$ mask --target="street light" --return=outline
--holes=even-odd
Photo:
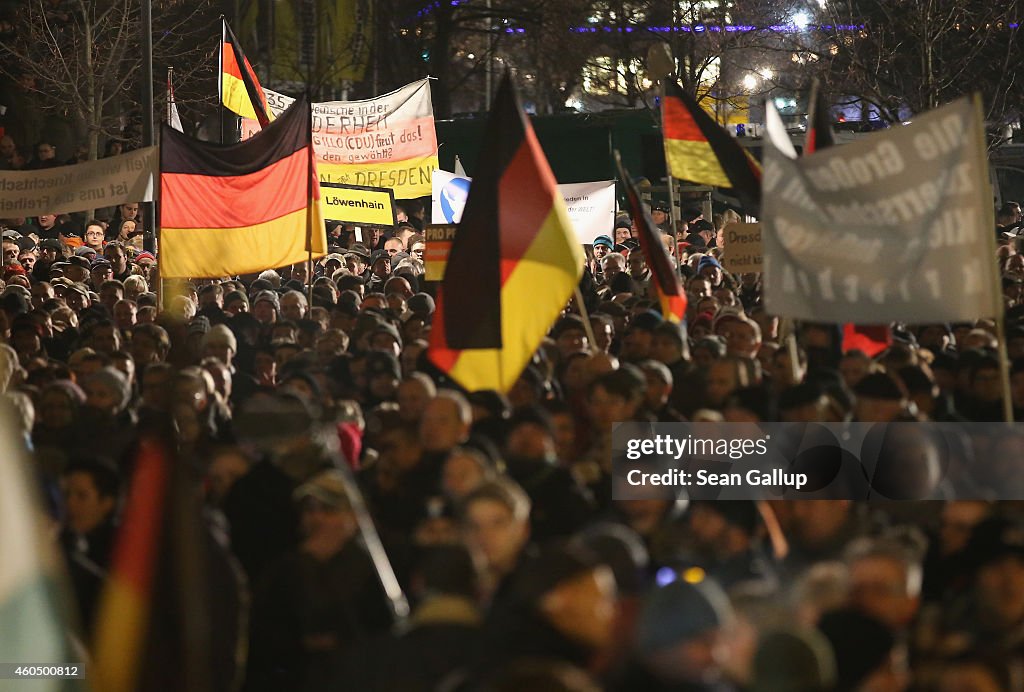
[[[810,16],[804,11],[800,11],[792,16],[793,24],[799,29],[804,31],[810,23]]]
[[[753,91],[757,88],[758,84],[758,79],[753,73],[749,73],[744,76],[742,81],[744,88],[748,91]]]

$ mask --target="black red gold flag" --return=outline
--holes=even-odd
[[[492,389],[508,392],[569,300],[581,276],[584,263],[583,250],[574,233],[554,177],[530,123],[521,109],[510,77],[506,74],[499,88],[484,133],[485,146],[453,244],[438,295],[428,358],[440,369],[468,390]]]

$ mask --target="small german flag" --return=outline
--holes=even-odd
[[[300,97],[276,120],[252,138],[236,144],[224,145],[198,141],[163,125],[161,142],[160,269],[164,278],[215,278],[276,268],[306,260],[311,251],[315,258],[326,254],[326,238],[311,140],[311,112],[308,98]]]
[[[520,106],[510,76],[506,73],[497,93],[484,133],[485,146],[453,244],[438,294],[428,357],[437,367],[469,391],[491,389],[508,392],[568,302],[583,273],[584,259],[582,247],[575,238],[562,196],[534,132]]]
[[[819,80],[815,79],[812,84],[811,93],[809,99],[809,109],[807,130],[803,155],[808,155],[822,149],[836,145],[830,114],[830,108],[822,93]]]
[[[665,95],[662,100],[662,124],[666,163],[671,176],[695,183],[733,189],[741,202],[751,210],[759,209],[761,196],[761,168],[754,158],[723,128],[716,123],[692,96],[683,91],[674,80],[665,80]]]
[[[618,151],[615,151],[615,158],[619,176],[625,188],[630,214],[638,233],[641,248],[651,272],[651,285],[656,291],[664,319],[678,324],[684,319],[687,306],[687,298],[678,274],[673,267],[671,259],[651,216],[641,201],[639,193],[621,162]]]
[[[245,118],[257,120],[262,128],[267,126],[273,116],[268,106],[264,92],[254,70],[242,51],[240,44],[227,22],[222,21],[221,69],[221,98],[223,106],[229,110]]]

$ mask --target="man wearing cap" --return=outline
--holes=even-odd
[[[689,225],[690,235],[696,234],[700,236],[703,241],[703,245],[709,248],[715,247],[714,240],[717,234],[714,225],[709,221],[701,219],[694,222]]]
[[[635,663],[619,690],[684,690],[688,692],[706,692],[731,689],[722,682],[722,665],[724,661],[723,632],[734,616],[728,598],[716,582],[706,578],[694,584],[678,579],[661,588],[652,589],[643,603],[637,623],[635,645]]]
[[[83,257],[77,256],[72,256],[67,259],[67,263],[63,270],[63,276],[73,282],[80,283],[84,283],[89,280],[91,271],[91,263]]]
[[[379,250],[374,252],[371,256],[369,264],[370,271],[369,282],[367,286],[367,293],[383,292],[384,283],[390,275],[391,271],[391,257],[385,250]]]
[[[359,538],[359,528],[344,474],[336,469],[318,473],[297,488],[293,496],[299,507],[303,538],[299,547],[268,566],[253,596],[249,658],[251,678],[261,683],[261,690],[316,690],[328,688],[344,655],[363,642],[386,631],[391,624],[390,613],[373,564]]]
[[[90,271],[91,285],[94,290],[98,291],[105,281],[113,279],[113,270],[110,262],[103,258],[98,258],[92,262]]]
[[[365,273],[370,256],[369,253],[363,245],[356,244],[345,253],[346,265],[349,272],[357,276],[361,276]]]
[[[711,286],[712,290],[722,285],[723,277],[723,271],[720,262],[712,256],[706,255],[699,260],[697,267],[697,275],[708,280]]]
[[[280,301],[277,293],[270,290],[264,290],[258,292],[254,297],[252,303],[252,313],[256,320],[264,325],[271,325],[277,321],[280,310]]]
[[[652,205],[651,212],[651,217],[655,225],[663,229],[667,229],[667,225],[669,221],[669,208],[667,204],[663,202],[657,202]]]
[[[623,337],[620,356],[624,361],[635,363],[649,358],[654,331],[663,321],[662,316],[656,312],[648,310],[633,317],[629,324]]]
[[[33,277],[36,281],[45,281],[49,279],[49,274],[50,266],[57,261],[58,258],[62,256],[62,245],[59,240],[53,238],[40,240],[39,249],[39,256],[32,273]]]

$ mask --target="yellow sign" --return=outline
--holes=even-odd
[[[760,224],[734,223],[726,226],[724,230],[724,244],[723,265],[726,270],[732,273],[762,272],[763,254]]]
[[[442,281],[448,258],[457,228],[457,224],[431,224],[426,226],[424,230],[425,242],[424,260],[425,266],[425,280],[430,281]]]
[[[401,161],[386,161],[350,164],[318,161],[317,171],[321,181],[336,183],[389,188],[394,189],[397,199],[411,199],[432,194],[432,171],[438,167],[438,156],[434,155]]]
[[[326,182],[320,182],[322,206],[325,219],[363,225],[392,226],[397,224],[393,190],[386,188],[365,187]]]

